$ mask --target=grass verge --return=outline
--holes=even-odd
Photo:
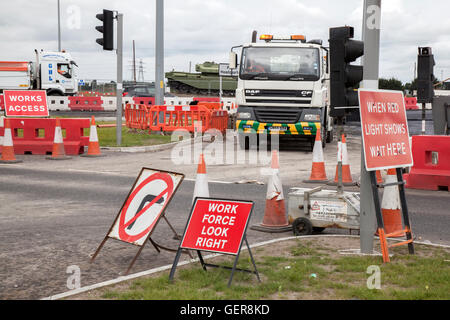
[[[85,294],[81,299],[109,299],[132,300],[138,299],[159,300],[203,300],[228,299],[232,300],[283,299],[328,299],[401,300],[450,299],[450,250],[416,244],[416,255],[409,255],[405,247],[395,248],[390,251],[394,254],[391,263],[383,264],[381,256],[351,256],[341,255],[331,239],[326,242],[321,239],[312,241],[292,240],[254,249],[252,249],[262,282],[258,282],[255,275],[239,272],[235,273],[231,288],[226,287],[231,271],[223,269],[210,268],[205,273],[198,262],[177,269],[174,282],[168,282],[168,271],[111,287],[99,289]],[[380,289],[369,289],[367,283],[371,281],[372,273],[368,273],[369,266],[376,266],[380,271]],[[252,269],[252,265],[247,252],[243,250],[237,267]],[[231,266],[234,257],[222,256],[213,259],[213,263]]]

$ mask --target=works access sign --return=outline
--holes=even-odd
[[[403,93],[399,91],[382,90],[358,89],[360,109],[361,127],[366,169],[370,171],[393,168],[408,167],[413,166],[413,160],[411,150],[406,112]]]
[[[18,116],[41,117],[48,117],[49,115],[48,107],[47,103],[46,90],[5,90],[3,94],[4,96],[4,100],[5,116]]]

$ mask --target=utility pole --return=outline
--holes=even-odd
[[[123,21],[123,13],[117,13],[117,68],[116,99],[117,103],[116,118],[116,142],[117,146],[120,146],[122,142],[122,104],[123,82]]]
[[[381,0],[364,0],[363,11],[363,17],[362,36],[365,48],[363,58],[363,81],[360,83],[362,88],[378,89],[379,69],[380,26],[381,24]],[[375,208],[369,172],[365,168],[364,150],[361,146],[361,163],[360,212],[360,253],[373,254],[373,237],[375,230]]]
[[[136,66],[135,49],[135,40],[133,40],[133,78],[135,84],[136,82]]]
[[[60,0],[58,0],[57,3],[57,7],[58,27],[58,51],[61,52],[61,35],[60,14]]]
[[[156,31],[155,54],[155,105],[164,105],[164,0],[156,0]]]

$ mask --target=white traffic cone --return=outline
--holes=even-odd
[[[200,154],[200,157],[197,170],[197,174],[195,184],[193,196],[193,201],[194,201],[196,197],[210,197],[209,193],[208,180],[206,172],[206,166],[203,154]]]

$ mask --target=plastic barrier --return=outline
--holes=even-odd
[[[125,116],[126,126],[129,128],[136,129],[145,130],[149,129],[150,123],[150,107],[148,106],[142,105],[126,104],[125,109]]]
[[[70,111],[69,104],[69,98],[66,96],[48,96],[47,99],[48,109],[51,111]]]
[[[410,174],[404,174],[404,179],[406,182],[406,188],[433,190],[445,190],[449,191],[450,185],[450,136],[412,136],[412,151],[414,164],[409,173]]]
[[[195,97],[194,96],[193,101],[197,101],[212,102],[220,102],[220,98],[218,97]]]
[[[52,154],[53,143],[56,123],[56,119],[44,118],[9,118],[12,134],[15,154],[24,154],[43,155]],[[64,137],[63,141],[66,154],[75,155],[84,153],[84,147],[89,145],[89,136],[83,134],[89,132],[84,130],[90,128],[90,119],[85,119],[61,118],[60,121]],[[4,128],[0,127],[0,135],[3,136],[4,132]]]
[[[155,104],[155,98],[153,97],[133,97],[133,100],[134,104],[143,105],[151,106]]]
[[[153,106],[150,110],[150,131],[154,131],[171,132],[180,129],[185,129],[192,133],[196,130],[200,132],[204,132],[210,129],[216,129],[223,133],[225,132],[228,122],[228,115],[227,111],[221,110],[217,111],[208,109],[207,107],[200,105],[195,105],[191,106]],[[201,122],[201,126],[196,126],[196,122]]]
[[[73,111],[104,111],[104,109],[102,105],[102,101],[101,97],[71,97],[73,96],[69,97],[69,108]]]
[[[419,109],[418,105],[417,104],[417,98],[415,97],[405,97],[405,104],[406,110],[415,110]]]

